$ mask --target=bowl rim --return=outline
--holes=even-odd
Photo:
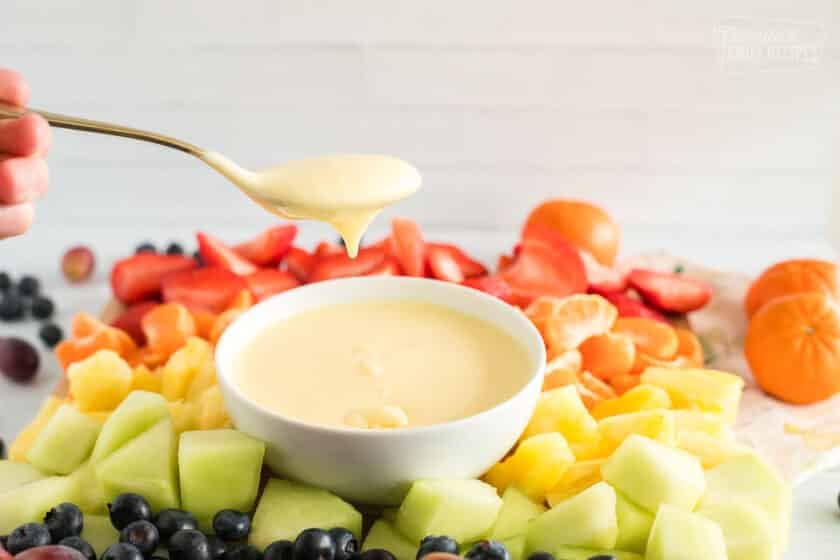
[[[223,333],[216,346],[214,356],[220,388],[253,409],[278,421],[288,424],[300,429],[327,435],[385,439],[433,434],[479,422],[510,407],[533,391],[533,385],[542,386],[546,364],[546,352],[542,337],[537,329],[522,311],[496,297],[476,289],[449,282],[434,279],[397,276],[370,276],[341,278],[305,285],[280,293],[254,305],[237,318]],[[399,428],[362,428],[339,426],[324,426],[299,420],[270,409],[253,401],[244,394],[231,377],[233,373],[228,368],[222,367],[222,357],[229,355],[232,362],[235,348],[231,348],[232,333],[248,324],[247,317],[260,307],[267,304],[278,305],[277,301],[291,299],[300,295],[301,290],[314,291],[330,290],[351,283],[359,284],[378,283],[390,283],[406,285],[432,283],[444,290],[451,290],[476,299],[487,305],[504,309],[519,326],[509,330],[519,329],[524,336],[516,338],[524,347],[530,357],[532,352],[527,343],[519,339],[527,337],[540,343],[533,345],[537,352],[535,363],[528,379],[516,393],[491,407],[466,417],[430,425]],[[413,298],[409,296],[401,299],[410,300],[414,299],[447,307],[452,306],[429,299]],[[348,303],[376,298],[348,298]],[[497,323],[487,321],[502,329]],[[381,299],[399,299],[386,297]],[[462,313],[469,313],[453,308]]]

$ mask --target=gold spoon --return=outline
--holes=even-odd
[[[367,154],[349,154],[315,157],[290,162],[258,172],[246,169],[219,153],[202,149],[194,145],[166,135],[120,125],[27,108],[18,108],[0,104],[0,118],[16,118],[30,112],[39,114],[55,127],[122,137],[158,144],[192,155],[222,174],[253,200],[271,212],[285,217],[297,219],[314,219],[331,224],[345,238],[348,254],[355,256],[362,233],[373,219],[384,207],[414,194],[420,188],[421,178],[416,168],[404,161],[390,156]]]

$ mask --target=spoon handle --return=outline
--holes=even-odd
[[[7,118],[17,118],[29,112],[39,114],[55,127],[129,138],[154,143],[175,149],[200,158],[203,154],[203,150],[189,143],[167,136],[152,132],[105,122],[86,119],[28,108],[18,108],[0,103],[0,119]]]

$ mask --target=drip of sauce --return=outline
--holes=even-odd
[[[416,168],[406,162],[391,156],[355,154],[316,157],[295,161],[259,172],[244,169],[231,160],[216,152],[207,152],[201,157],[206,163],[221,173],[253,200],[272,213],[291,219],[312,219],[330,224],[343,237],[349,255],[355,258],[362,235],[371,222],[382,209],[415,193],[420,188],[421,178]]]

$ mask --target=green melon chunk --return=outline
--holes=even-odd
[[[616,507],[616,492],[608,483],[601,482],[578,494],[561,502],[531,522],[528,530],[526,544],[526,554],[538,551],[552,552],[562,547],[573,547],[599,549],[610,549],[614,547],[618,534]]]
[[[674,505],[690,511],[694,509],[705,489],[705,475],[699,460],[695,457],[683,451],[669,447],[644,436],[630,435],[618,448],[611,457],[606,460],[601,469],[603,478],[636,504],[655,514],[661,504]]]
[[[326,530],[338,527],[346,528],[360,538],[362,530],[362,515],[347,502],[325,490],[279,479],[273,479],[268,482],[259,501],[252,523],[252,529],[249,540],[250,544],[262,550],[275,541],[283,539],[294,540],[301,531],[308,528],[321,528]]]
[[[80,536],[93,547],[99,558],[108,547],[119,541],[119,533],[113,526],[109,517],[101,515],[85,515],[83,530]]]
[[[179,507],[179,500],[177,466],[177,439],[169,419],[160,422],[110,455],[96,466],[96,475],[102,487],[106,501],[111,501],[119,494],[129,492],[140,494],[147,499],[153,510],[158,511],[162,509]]]
[[[30,522],[42,522],[45,513],[60,503],[67,502],[75,503],[78,496],[78,485],[68,477],[50,477],[34,481],[4,493],[0,495],[0,534],[8,534],[20,525]]]
[[[503,503],[489,537],[493,540],[502,541],[516,537],[520,537],[526,534],[529,522],[545,512],[546,508],[542,505],[534,502],[518,489],[512,486],[504,492],[502,497]]]
[[[362,551],[374,549],[383,549],[389,551],[395,556],[397,560],[415,560],[418,549],[418,545],[414,544],[403,536],[395,529],[391,523],[383,519],[379,519],[372,526],[362,546]]]
[[[653,515],[633,503],[621,494],[617,493],[616,509],[618,525],[618,537],[614,548],[633,552],[644,553],[650,531],[654,521]]]
[[[659,509],[652,528],[646,550],[646,560],[727,560],[727,550],[722,530],[717,524],[698,514],[686,511],[678,507],[665,504]],[[732,560],[741,560],[739,557]]]
[[[79,497],[76,503],[83,513],[101,513],[105,511],[106,507],[106,501],[102,486],[97,478],[95,466],[91,459],[70,475],[70,478],[77,483],[79,490]]]
[[[160,394],[143,391],[132,391],[113,412],[103,425],[92,454],[92,459],[95,464],[100,461],[159,422],[169,417],[169,409],[166,401]]]
[[[600,556],[611,557],[617,560],[644,560],[644,557],[636,553],[624,551],[583,549],[577,548],[562,547],[554,552],[555,560],[589,560],[590,558]]]
[[[500,541],[507,549],[512,560],[525,560],[525,556],[524,556],[526,540],[525,536],[513,537]]]
[[[420,542],[426,535],[447,535],[461,542],[472,542],[486,536],[495,522],[502,505],[502,501],[494,487],[477,480],[424,480],[413,483],[397,513],[396,528],[404,535],[413,541]]]
[[[66,475],[77,469],[89,456],[93,448],[100,430],[100,426],[95,420],[80,412],[73,405],[63,404],[53,415],[35,439],[26,456],[28,462],[42,471],[48,473]]]
[[[205,525],[211,522],[214,515],[223,508],[249,512],[253,510],[258,491],[265,447],[264,443],[235,430],[187,431],[181,435],[178,456],[182,505],[184,509],[191,512]]]
[[[0,460],[0,496],[4,493],[24,485],[44,478],[43,474],[30,464],[14,462],[6,460]]]
[[[765,513],[752,504],[731,502],[725,504],[707,505],[696,512],[706,517],[718,524],[722,529],[729,559],[746,560],[775,560],[780,557],[778,549],[777,534],[773,525]]]

